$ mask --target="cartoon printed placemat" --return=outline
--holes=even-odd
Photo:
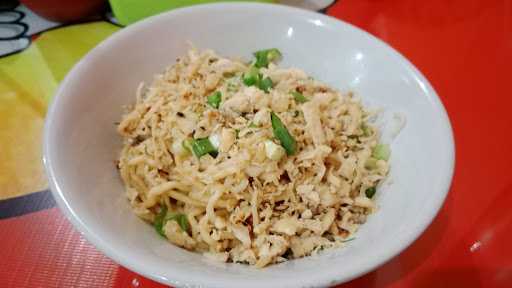
[[[510,287],[512,282],[512,249],[510,244],[512,219],[508,206],[512,199],[512,183],[508,167],[512,160],[512,137],[507,136],[512,124],[512,116],[510,112],[512,89],[507,78],[512,62],[512,7],[508,1],[449,1],[437,0],[417,2],[406,1],[342,0],[284,0],[279,2],[319,11],[356,25],[384,40],[404,54],[427,76],[440,95],[450,115],[455,132],[457,147],[457,161],[454,182],[446,203],[432,225],[410,248],[377,270],[342,286],[345,287],[481,287]],[[16,29],[0,29],[0,33],[15,32],[0,36],[0,248],[0,277],[3,287],[164,287],[120,266],[93,248],[71,225],[58,210],[49,192],[41,161],[42,129],[47,106],[59,83],[74,64],[95,45],[119,29],[112,18],[107,16],[81,24],[63,25],[42,19],[23,6],[0,12],[0,28],[16,26]]]

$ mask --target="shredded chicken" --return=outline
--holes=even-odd
[[[289,218],[284,218],[280,219],[274,223],[270,231],[274,231],[278,233],[287,235],[292,236],[296,234],[298,229],[302,227],[301,223],[297,219],[292,217],[287,217]]]
[[[350,93],[344,94],[308,76],[304,71],[294,68],[280,68],[273,62],[259,69],[259,82],[268,77],[273,84],[267,91],[256,84],[248,86],[242,79],[250,70],[250,65],[238,60],[224,58],[209,50],[201,52],[193,49],[156,77],[150,86],[140,85],[136,93],[136,103],[128,109],[118,127],[118,133],[125,139],[118,167],[126,188],[126,194],[135,214],[149,222],[172,243],[189,250],[198,252],[215,261],[241,263],[260,267],[314,254],[323,249],[340,246],[354,234],[376,208],[374,193],[377,186],[386,176],[390,168],[387,160],[372,154],[379,141],[379,132],[369,121],[370,115]],[[290,153],[282,139],[275,135],[270,113],[277,115],[295,142],[295,151]],[[197,156],[191,141],[209,141],[208,152]],[[292,92],[302,94],[305,100],[298,102]]]
[[[311,138],[316,146],[319,146],[325,143],[325,136],[320,118],[320,110],[317,101],[311,101],[302,105],[302,109],[306,123],[306,129]]]

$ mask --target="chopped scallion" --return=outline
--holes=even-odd
[[[279,117],[273,112],[271,112],[271,122],[274,136],[280,141],[282,147],[284,148],[288,155],[292,155],[295,153],[296,149],[296,142],[295,140],[284,125]]]
[[[165,217],[167,213],[167,208],[168,207],[164,206],[162,207],[161,207],[160,211],[156,216],[153,224],[155,229],[161,236],[166,237],[164,232],[163,229],[165,222]]]
[[[260,76],[258,68],[252,66],[247,73],[243,74],[242,79],[242,83],[243,81],[244,85],[249,86],[257,85],[257,84],[259,81]]]
[[[220,105],[222,97],[222,93],[220,91],[216,91],[207,97],[207,103],[212,107],[218,109]]]
[[[257,83],[258,88],[260,88],[262,90],[266,93],[268,93],[270,89],[271,88],[273,87],[273,83],[271,79],[268,77],[265,78],[259,81],[258,85]]]
[[[172,213],[168,213],[164,220],[164,225],[167,221],[171,221],[173,220],[177,222],[182,230],[185,232],[187,232],[189,228],[189,225],[188,220],[185,214],[180,213],[174,214]]]
[[[167,208],[168,207],[165,206],[161,207],[160,211],[154,220],[154,226],[156,230],[161,236],[166,237],[164,229],[165,224],[169,221],[173,220],[177,222],[182,230],[185,232],[187,232],[189,228],[189,224],[186,215],[179,213],[175,214],[171,213],[169,213]]]
[[[203,138],[199,139],[195,139],[192,144],[192,150],[195,155],[199,158],[205,154],[209,154],[215,157],[216,156],[218,152],[216,148],[213,145],[208,138]]]
[[[294,98],[296,102],[301,103],[307,102],[308,100],[304,95],[298,92],[294,91],[291,92],[291,93]]]
[[[178,223],[180,227],[183,231],[187,232],[189,228],[189,223],[187,218],[186,215],[182,214],[177,214],[173,220],[176,220]]]
[[[365,190],[366,197],[371,198],[375,195],[376,191],[376,187],[370,187]]]
[[[213,147],[214,147],[217,151],[220,146],[220,142],[221,140],[219,134],[215,133],[216,134],[211,134],[208,138]]]
[[[282,56],[281,52],[277,49],[273,48],[271,49],[262,50],[254,52],[254,55],[256,59],[254,65],[259,68],[264,67],[268,67],[268,66],[270,62],[276,61]]]
[[[372,157],[376,158],[378,160],[382,160],[386,161],[389,159],[391,151],[390,150],[389,146],[385,144],[378,144],[374,149],[372,153]]]

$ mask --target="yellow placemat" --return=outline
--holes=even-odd
[[[25,51],[0,59],[0,200],[46,189],[47,183],[42,166],[42,130],[47,107],[49,102],[59,83],[70,69],[82,56],[99,42],[120,28],[107,22],[95,22],[64,27],[42,33]]]

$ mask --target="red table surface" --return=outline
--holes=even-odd
[[[445,105],[453,125],[456,145],[456,167],[451,189],[443,208],[425,233],[405,251],[378,269],[339,287],[512,287],[512,174],[510,170],[512,162],[512,91],[512,74],[508,70],[512,65],[512,1],[469,1],[341,0],[328,9],[327,13],[357,26],[384,40],[412,61],[431,82]],[[0,278],[2,287],[164,287],[116,264],[90,245],[71,225],[56,208],[41,211],[0,221]]]

